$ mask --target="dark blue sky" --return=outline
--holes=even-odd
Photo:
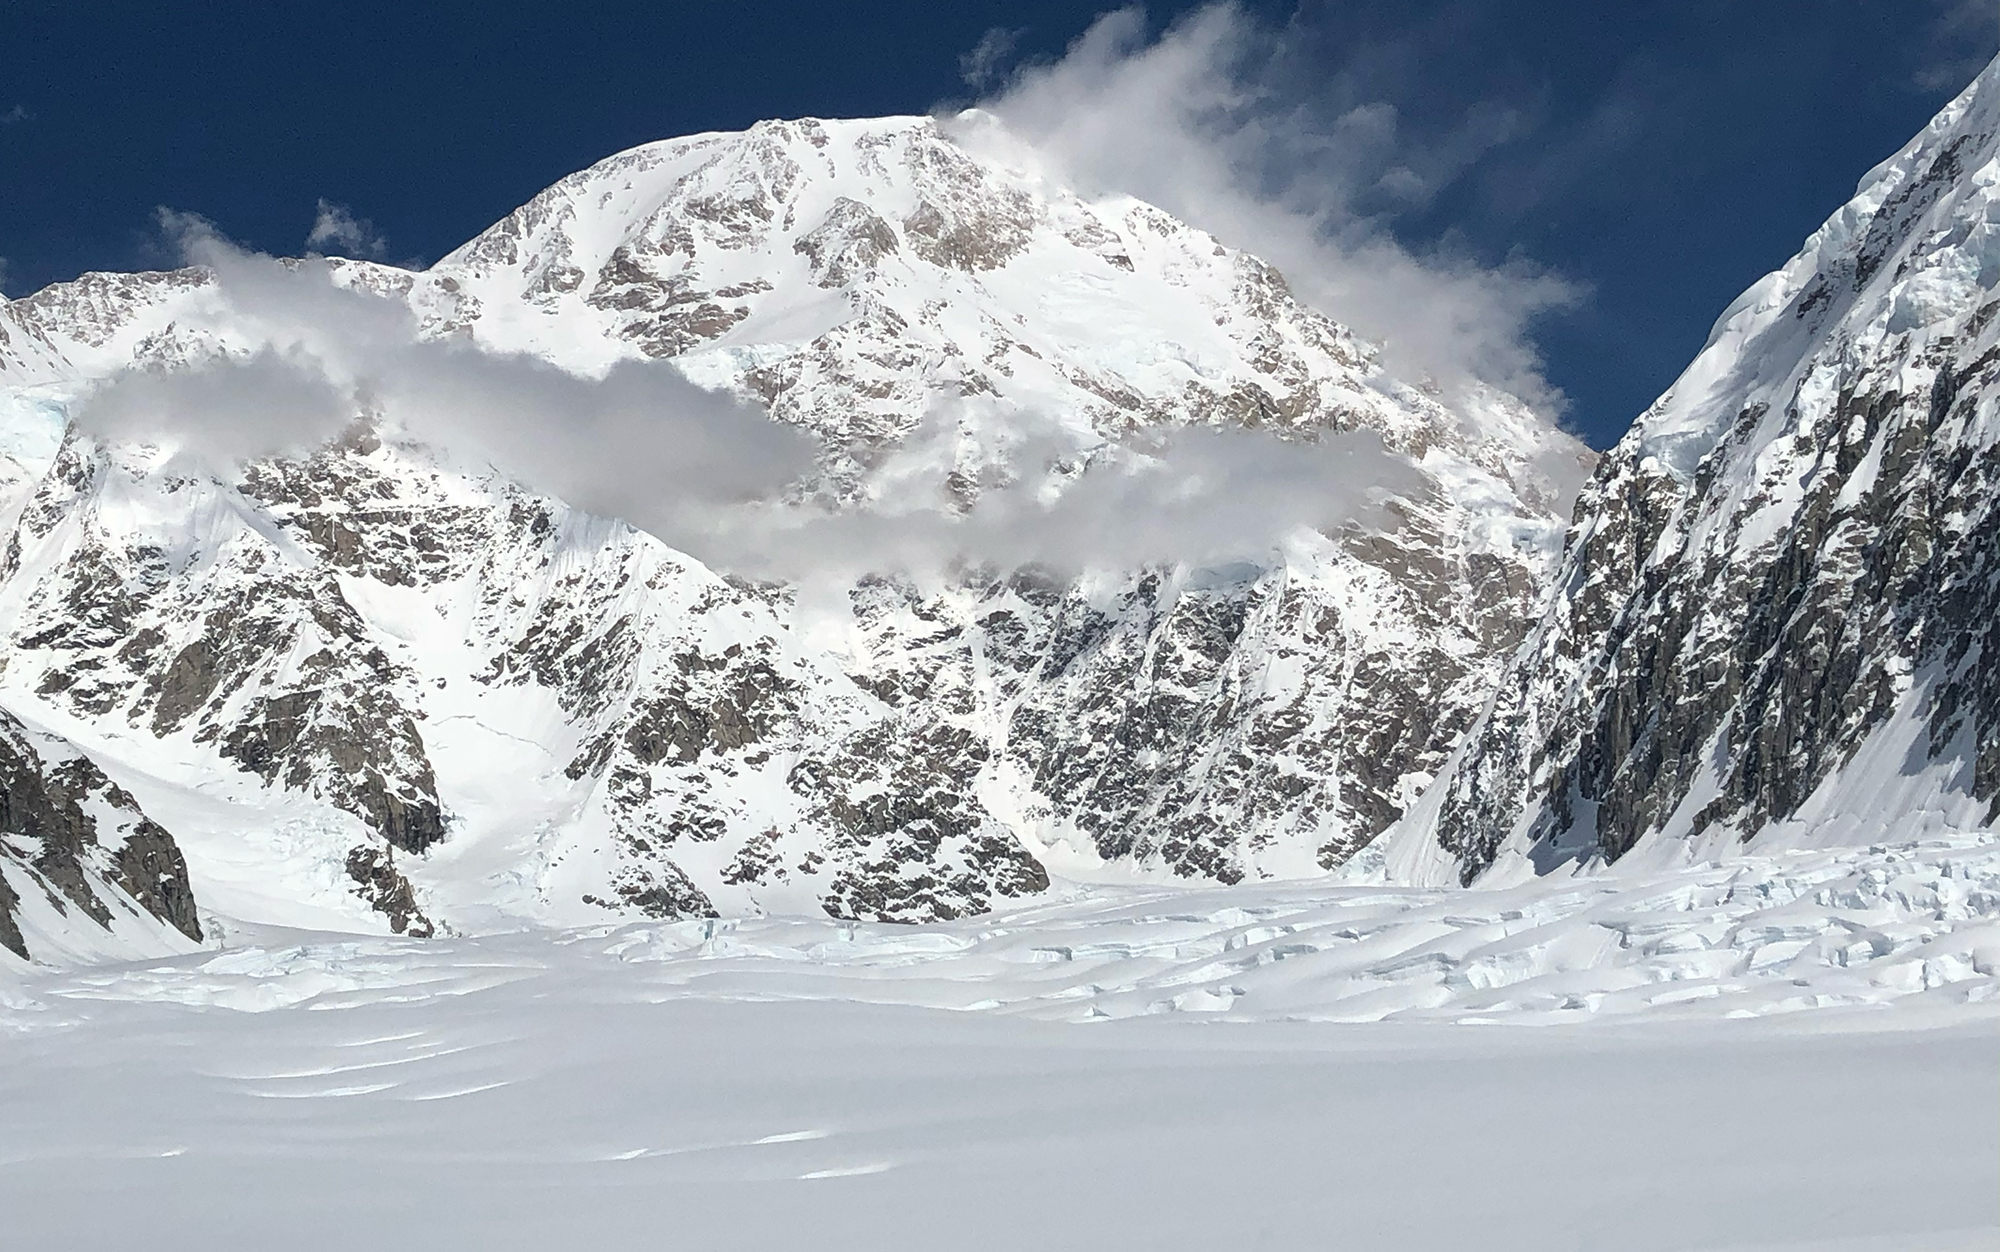
[[[968,95],[959,60],[992,26],[1019,30],[1018,56],[1055,57],[1106,4],[984,2],[547,4],[58,4],[13,0],[0,11],[0,254],[5,292],[17,296],[78,272],[158,264],[154,206],[201,212],[234,238],[269,252],[299,252],[322,197],[347,205],[386,234],[393,257],[436,258],[565,173],[636,142],[782,115],[863,116],[919,111]],[[1462,0],[1244,6],[1290,31],[1292,88],[1309,102],[1318,65],[1399,108],[1412,141],[1449,134],[1475,105],[1507,113],[1506,138],[1481,151],[1422,211],[1405,210],[1391,228],[1412,249],[1455,248],[1493,264],[1518,253],[1588,287],[1588,300],[1537,325],[1549,377],[1571,397],[1570,423],[1600,446],[1611,441],[1697,350],[1714,315],[1745,286],[1787,257],[1868,168],[1904,142],[1992,53],[2000,23],[1991,0]],[[1190,6],[1152,5],[1156,22]]]

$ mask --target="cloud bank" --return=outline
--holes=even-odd
[[[874,572],[934,572],[968,564],[1015,568],[1033,564],[1066,573],[1173,563],[1201,566],[1262,559],[1293,536],[1386,522],[1382,506],[1391,496],[1423,494],[1427,483],[1406,458],[1387,451],[1373,432],[1333,432],[1312,443],[1286,442],[1256,431],[1195,428],[1161,433],[1137,445],[1104,444],[1083,453],[1052,422],[1006,449],[1006,474],[981,485],[974,500],[955,495],[946,480],[962,435],[954,418],[940,414],[876,469],[867,503],[809,500],[756,506],[724,515],[702,542],[727,565],[790,580],[847,579]]]
[[[1315,65],[1316,92],[1301,90],[1298,61],[1308,59],[1296,30],[1268,25],[1231,3],[1204,7],[1154,36],[1141,9],[1128,7],[1100,17],[1058,61],[1018,68],[970,114],[950,123],[960,141],[1022,162],[1038,164],[1083,193],[1124,193],[1143,199],[1279,266],[1303,298],[1379,344],[1392,371],[1451,387],[1475,380],[1502,387],[1553,413],[1562,399],[1545,378],[1529,330],[1535,316],[1579,299],[1577,287],[1523,259],[1490,266],[1441,246],[1421,253],[1398,243],[1388,224],[1401,212],[1423,208],[1489,150],[1517,135],[1526,124],[1516,109],[1475,103],[1447,131],[1417,144],[1402,132],[1398,109]],[[984,42],[973,58],[991,80],[997,55]],[[979,123],[981,113],[1000,119],[1004,134]]]
[[[211,271],[204,323],[219,328],[214,352],[185,369],[126,369],[83,397],[71,414],[76,428],[108,439],[159,444],[185,460],[226,477],[252,459],[310,451],[359,420],[374,423],[386,434],[436,446],[596,514],[627,519],[669,541],[699,535],[709,515],[782,491],[814,467],[812,442],[732,397],[700,389],[669,367],[628,362],[597,378],[578,377],[536,358],[488,353],[464,342],[425,339],[410,308],[401,300],[346,288],[326,260],[281,261],[235,248],[198,219],[166,214],[186,261]]]
[[[308,453],[363,420],[386,436],[434,446],[474,471],[483,466],[592,514],[622,519],[712,566],[789,580],[897,572],[928,574],[967,564],[1044,565],[1070,571],[1172,561],[1207,562],[1260,557],[1304,526],[1326,530],[1374,518],[1385,495],[1421,490],[1419,475],[1371,434],[1343,434],[1305,445],[1250,431],[1179,431],[1129,446],[1083,447],[1053,419],[942,407],[837,498],[818,469],[821,450],[805,432],[773,422],[754,404],[692,384],[669,363],[627,361],[594,378],[569,373],[537,358],[488,352],[462,340],[426,339],[404,300],[343,286],[336,261],[281,261],[232,246],[198,217],[161,215],[187,262],[211,271],[202,323],[217,334],[185,369],[131,368],[94,387],[71,411],[75,428],[109,440],[153,444],[190,467],[229,478],[254,459]],[[988,443],[980,482],[969,489],[959,469],[968,441]]]

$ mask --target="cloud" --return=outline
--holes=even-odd
[[[33,120],[33,115],[22,105],[17,103],[5,111],[0,113],[0,125],[14,125]]]
[[[1026,28],[1014,29],[996,26],[985,31],[973,49],[960,57],[960,69],[962,81],[975,90],[986,90],[1001,79],[1003,69],[1014,52]]]
[[[73,416],[77,427],[112,441],[153,443],[168,439],[187,456],[218,468],[315,446],[335,436],[355,419],[355,407],[309,354],[265,345],[243,355],[206,359],[183,371],[123,371],[93,391]]]
[[[766,577],[822,582],[871,572],[932,574],[969,564],[1126,569],[1149,562],[1257,559],[1306,526],[1326,530],[1375,519],[1384,496],[1423,489],[1415,469],[1369,434],[1337,434],[1306,445],[1251,431],[1164,431],[1123,446],[1078,442],[1087,437],[1034,413],[979,411],[977,399],[938,407],[911,437],[880,456],[859,490],[836,493],[818,477],[818,456],[835,454],[741,399],[696,387],[667,362],[623,362],[597,378],[568,373],[534,357],[489,353],[462,339],[426,340],[404,300],[344,287],[339,260],[281,261],[236,247],[199,216],[161,212],[160,227],[185,262],[211,271],[195,324],[215,333],[186,368],[133,367],[101,383],[72,409],[77,429],[109,440],[154,445],[183,467],[229,478],[258,458],[305,453],[364,420],[385,437],[427,444],[474,473],[486,467],[595,515],[620,518],[713,565]]]
[[[325,254],[332,249],[340,254],[362,259],[381,260],[388,255],[387,241],[368,220],[356,218],[348,208],[322,198],[318,201],[315,221],[305,241],[305,247],[310,252]]]
[[[749,404],[695,386],[669,366],[626,362],[597,379],[570,374],[535,358],[488,353],[462,341],[425,340],[405,302],[341,286],[337,261],[282,261],[236,248],[197,216],[165,213],[160,220],[187,262],[212,271],[198,324],[217,331],[211,353],[183,369],[131,368],[106,380],[81,399],[70,415],[76,428],[110,440],[154,444],[189,466],[228,476],[252,459],[310,451],[361,419],[387,435],[430,444],[600,515],[624,518],[670,541],[698,541],[715,512],[779,493],[813,469],[813,445],[802,433],[775,424]]]
[[[1921,91],[1955,93],[1971,81],[2000,52],[2000,8],[1990,0],[1929,0],[1935,14],[1925,29],[1921,65],[1912,80]]]
[[[712,558],[759,575],[798,581],[845,581],[870,572],[935,572],[970,563],[1011,569],[1033,564],[1068,574],[1172,563],[1200,566],[1259,560],[1303,532],[1382,523],[1388,497],[1422,493],[1425,481],[1407,459],[1387,451],[1373,432],[1330,433],[1308,444],[1239,429],[1162,430],[1133,445],[1105,444],[1084,451],[1057,424],[1013,420],[1003,471],[981,484],[973,500],[954,493],[948,472],[964,439],[958,416],[941,409],[876,471],[874,499],[863,507],[817,500],[750,508],[725,517],[705,540]]]
[[[1278,265],[1303,298],[1384,347],[1385,365],[1408,377],[1429,377],[1449,388],[1477,380],[1505,388],[1550,412],[1561,407],[1560,394],[1546,382],[1530,332],[1535,317],[1578,300],[1578,287],[1521,257],[1484,264],[1449,236],[1421,251],[1400,243],[1391,227],[1397,215],[1425,207],[1490,151],[1524,133],[1532,119],[1506,102],[1476,102],[1417,140],[1396,103],[1370,93],[1366,75],[1321,67],[1307,77],[1305,37],[1297,26],[1269,26],[1230,3],[1197,10],[1154,35],[1141,9],[1127,7],[1100,17],[1057,61],[1021,67],[975,109],[948,123],[961,143],[1038,166],[1086,194],[1130,193]]]

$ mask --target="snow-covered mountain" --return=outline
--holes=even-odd
[[[1751,288],[1722,315],[1701,355],[1604,460],[1580,499],[1551,606],[1509,666],[1492,702],[1444,778],[1381,851],[1386,872],[1417,880],[1451,881],[1646,851],[1667,859],[1710,857],[1745,839],[1769,846],[1853,843],[1991,829],[2000,810],[2000,321],[2000,62],[1993,65],[1904,149],[1878,167],[1792,261]]]
[[[1795,259],[1725,311],[1702,355],[1599,466],[1561,529],[1586,451],[1507,395],[1452,393],[1390,377],[1373,347],[1294,298],[1273,268],[1135,200],[1079,198],[995,139],[991,118],[779,122],[644,146],[570,176],[425,272],[318,259],[81,278],[0,307],[0,705],[18,722],[17,777],[97,762],[112,830],[173,831],[209,926],[117,866],[116,835],[65,843],[97,899],[185,938],[253,921],[429,934],[519,923],[782,913],[903,921],[957,918],[1048,891],[1053,880],[1159,874],[1229,883],[1329,870],[1441,885],[1617,860],[1663,868],[1757,848],[1979,837],[2000,807],[2000,424],[1990,384],[2000,366],[2000,66],[1877,170]],[[816,469],[794,491],[825,516],[952,521],[1026,488],[1080,494],[1103,464],[1154,454],[1175,431],[1259,432],[1281,456],[1349,456],[1380,507],[1291,528],[1224,560],[1109,559],[1081,533],[1071,560],[970,550],[927,567],[843,549],[826,587],[727,571],[402,425],[366,371],[385,326],[480,360],[535,360],[587,381],[641,363],[750,402],[816,448]],[[222,473],[196,469],[165,440],[95,434],[70,422],[111,379],[184,377],[273,355],[347,364],[344,434]],[[16,816],[0,864],[10,918],[69,893],[44,834]],[[395,314],[359,339],[326,319],[362,307]],[[813,567],[804,531],[779,573]]]
[[[196,897],[223,918],[404,929],[801,909],[896,921],[953,917],[1042,891],[1057,872],[1167,872],[1228,882],[1336,866],[1399,817],[1445,762],[1540,603],[1584,449],[1505,394],[1444,395],[1388,376],[1373,347],[1295,299],[1272,267],[1134,200],[1086,201],[978,141],[992,121],[969,115],[946,127],[931,119],[779,123],[646,145],[567,178],[422,274],[344,260],[266,268],[407,311],[422,336],[599,376],[619,362],[668,358],[685,378],[744,396],[817,440],[820,495],[852,510],[915,492],[961,513],[1048,457],[1074,468],[1181,427],[1263,430],[1298,447],[1365,431],[1414,468],[1386,507],[1392,525],[1300,526],[1245,561],[1060,569],[984,562],[859,579],[832,622],[783,583],[720,574],[631,526],[592,516],[355,411],[348,433],[310,452],[254,460],[235,474],[194,473],[168,446],[64,431],[69,416],[103,379],[191,370],[258,352],[325,353],[309,310],[275,318],[209,269],[83,277],[0,307],[0,705],[92,756],[184,848]]]

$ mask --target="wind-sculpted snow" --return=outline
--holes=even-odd
[[[0,976],[0,1198],[9,1237],[27,1246],[213,1247],[226,1203],[229,1240],[340,1249],[385,1226],[413,1245],[463,1247],[693,1245],[866,1247],[897,1239],[955,1248],[1313,1246],[1529,1249],[1977,1249],[2000,1234],[1990,1183],[2000,1163],[1994,1047],[2000,1004],[2000,847],[1989,840],[1752,857],[1670,873],[1616,873],[1476,891],[1309,884],[1099,891],[955,922],[900,926],[818,919],[708,919],[423,941],[233,928],[220,952]]]
[[[938,1012],[905,1004],[1033,1000],[1066,963],[1001,959],[1047,945],[1151,948],[1123,961],[1165,964],[1169,948],[1246,934],[1254,919],[1209,919],[1213,906],[1129,903],[1009,924],[1011,943],[960,930],[827,926],[817,939],[723,929],[702,958],[699,924],[427,942],[268,935],[244,951],[0,982],[0,1196],[9,1240],[24,1246],[206,1248],[225,1241],[319,1252],[381,1237],[436,1248],[713,1246],[860,1249],[901,1241],[964,1249],[1350,1246],[1527,1252],[1568,1245],[1665,1252],[1693,1249],[1973,1252],[2000,1235],[1989,1182],[2000,1165],[1992,1007],[1939,1004],[1966,983],[1904,998],[1899,1007],[1782,1015],[1761,1020],[1515,1030],[1418,1024],[1216,1023],[1217,1014],[1169,1014],[1079,1027],[999,1011]]]

